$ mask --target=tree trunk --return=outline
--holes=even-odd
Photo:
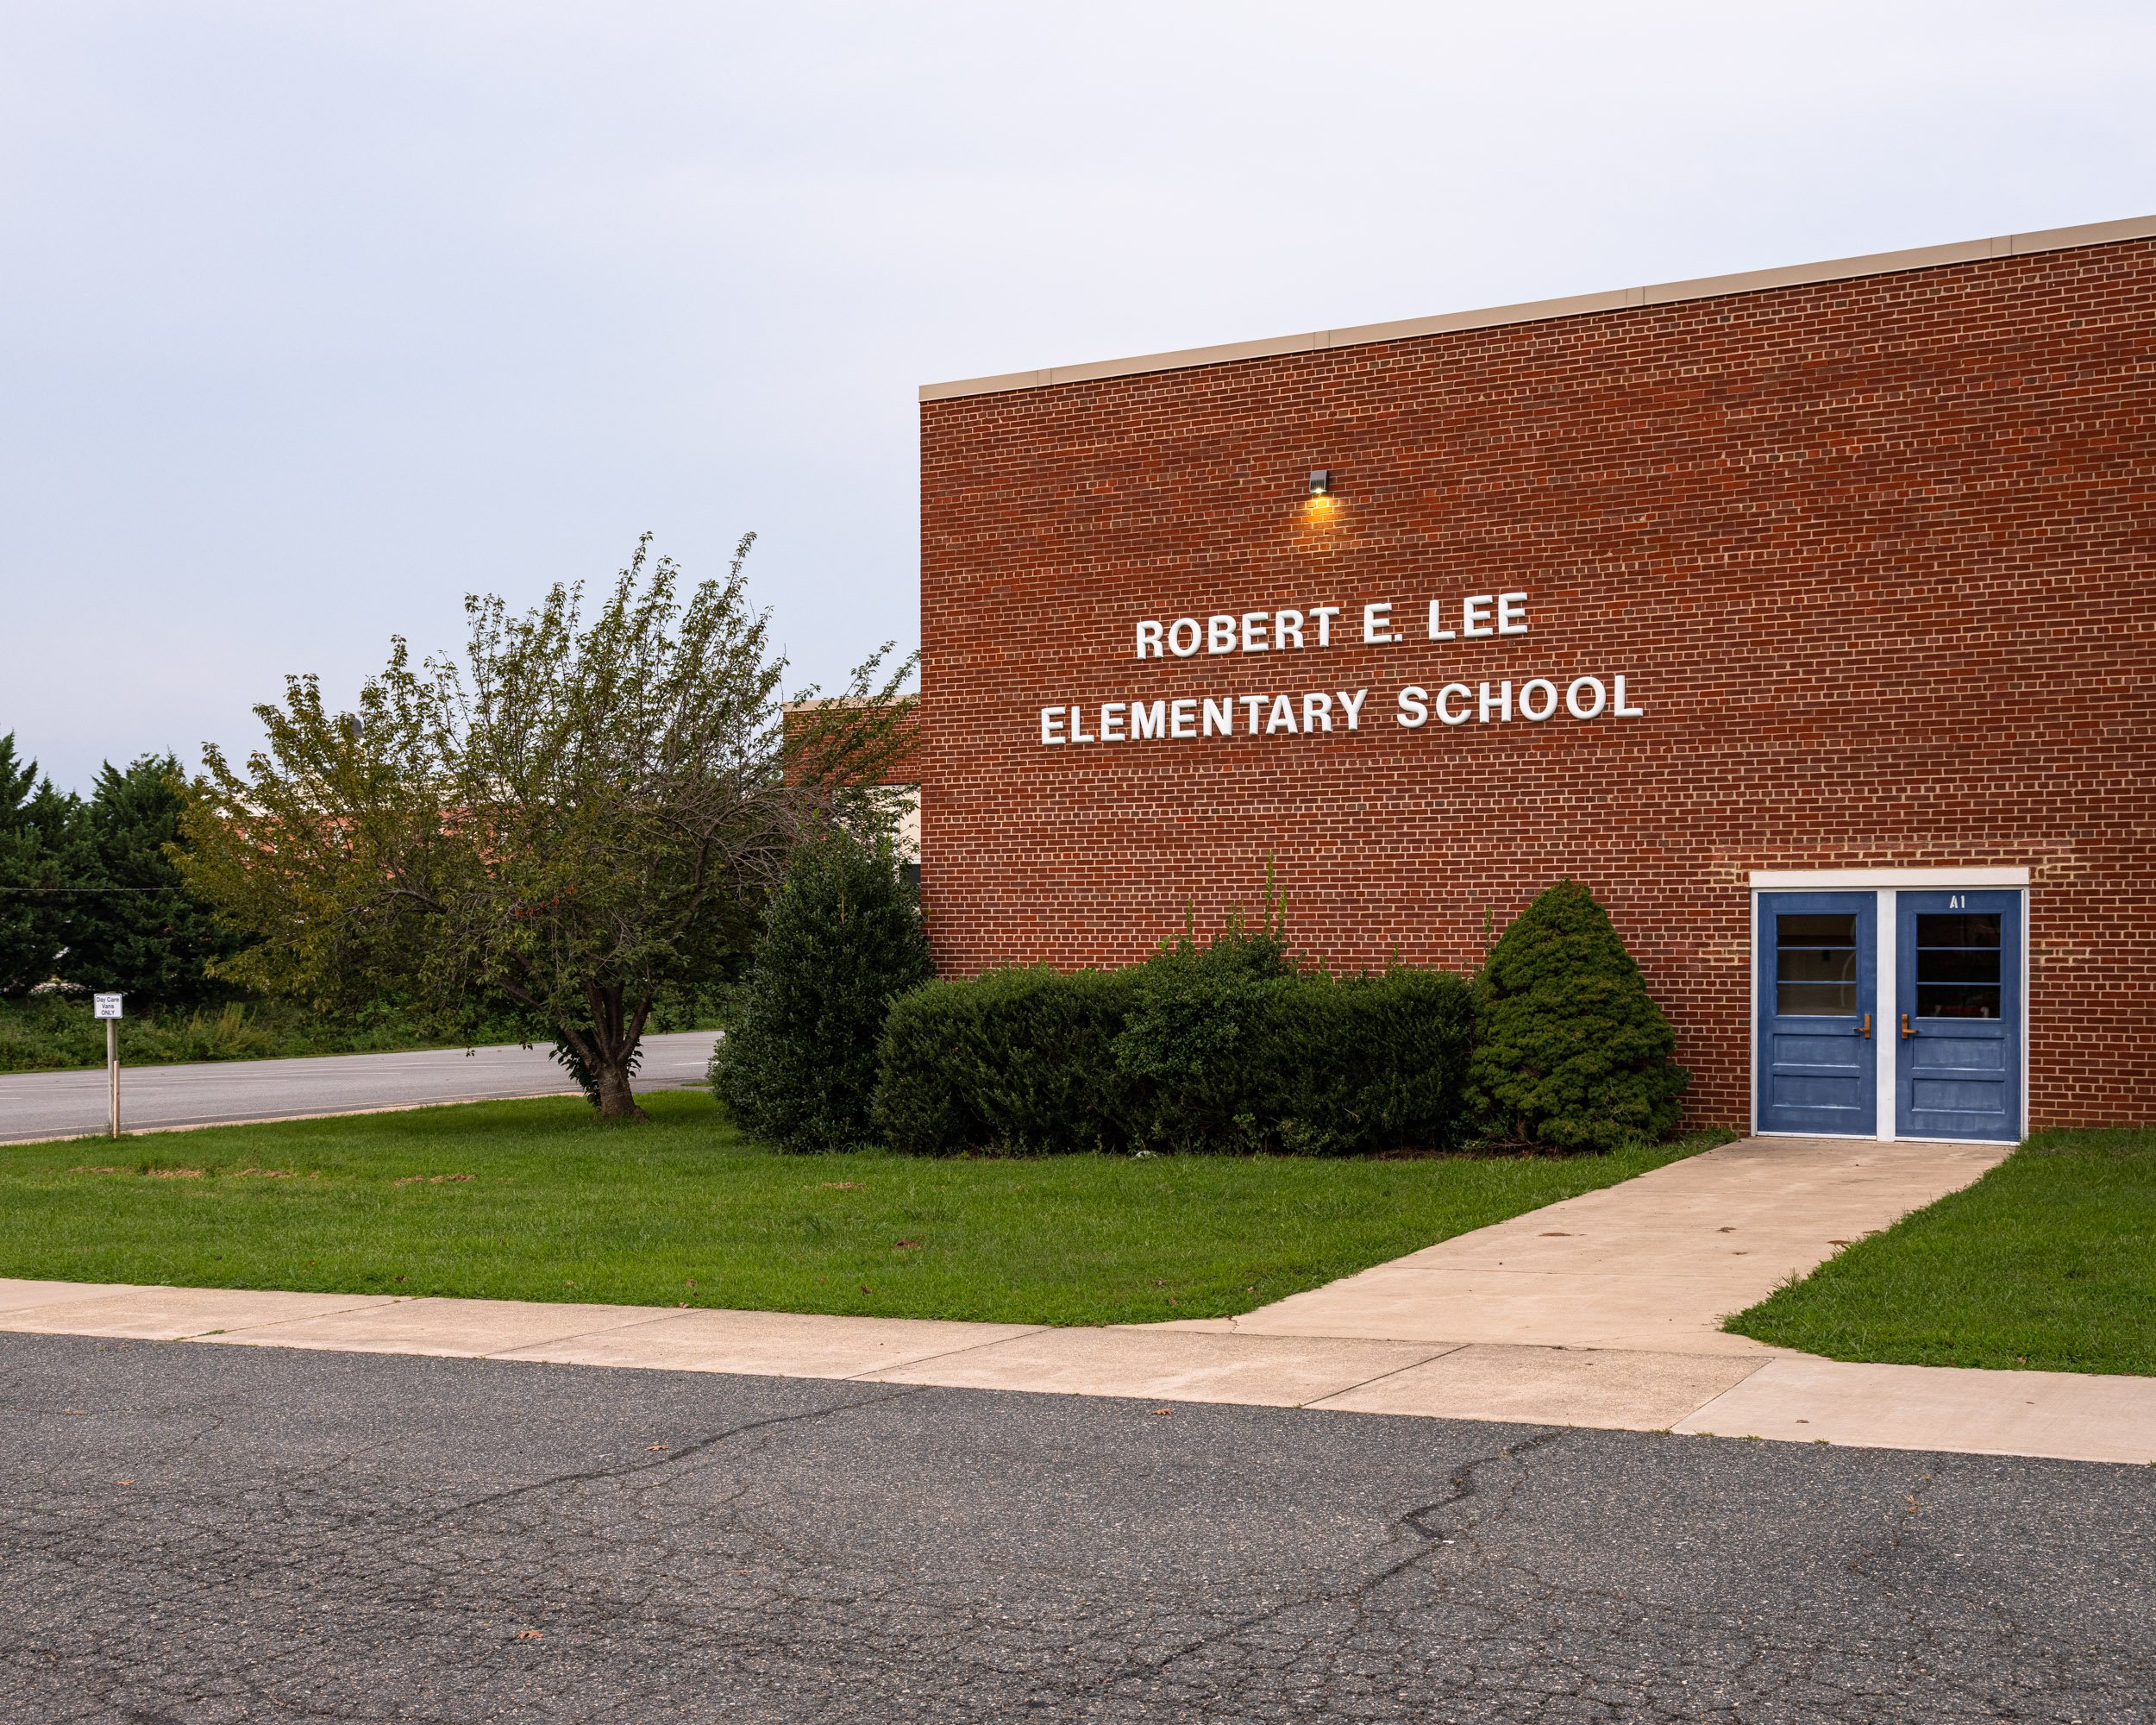
[[[631,1087],[630,1070],[625,1058],[608,1060],[603,1057],[589,1066],[598,1094],[598,1107],[601,1118],[643,1120],[649,1117],[636,1101]]]
[[[620,987],[592,983],[586,989],[592,1021],[586,1058],[601,1118],[643,1120],[649,1118],[635,1100],[630,1081],[635,1057],[650,1007],[648,999],[630,1008]]]

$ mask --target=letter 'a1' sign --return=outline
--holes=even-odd
[[[97,993],[93,995],[94,1016],[96,1019],[118,1019],[122,1018],[122,994],[116,993]]]

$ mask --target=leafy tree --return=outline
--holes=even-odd
[[[1504,931],[1489,951],[1479,983],[1482,1028],[1469,1068],[1470,1101],[1499,1139],[1579,1151],[1608,1151],[1631,1141],[1659,1139],[1675,1128],[1689,1075],[1671,1062],[1675,1037],[1606,913],[1586,888],[1566,879],[1548,889]]]
[[[918,906],[887,842],[862,843],[834,825],[799,845],[760,940],[733,1018],[711,1063],[713,1088],[744,1126],[788,1151],[856,1149],[868,1134],[880,1047],[893,1000],[929,979],[931,966]]]
[[[159,1007],[195,1006],[230,991],[207,975],[209,963],[236,953],[239,944],[208,906],[185,892],[180,874],[166,852],[179,840],[185,785],[179,761],[172,756],[147,755],[122,770],[106,762],[79,817],[83,866],[80,888],[70,900],[67,951],[60,969],[66,981],[86,988],[118,990]]]
[[[817,704],[788,751],[779,695],[785,662],[769,649],[767,615],[749,607],[743,568],[752,538],[743,538],[725,580],[702,581],[681,601],[673,561],[649,557],[649,535],[587,624],[581,586],[557,586],[529,613],[513,617],[499,598],[469,597],[464,662],[434,657],[416,667],[399,637],[385,669],[362,687],[355,712],[332,712],[312,677],[289,678],[283,704],[256,707],[268,740],[240,772],[210,746],[200,788],[184,815],[183,876],[258,942],[214,967],[220,976],[346,1008],[391,993],[451,1017],[511,1009],[556,1045],[605,1116],[641,1116],[630,1087],[642,1034],[661,993],[706,980],[742,961],[805,812],[821,808],[861,822],[875,819],[870,785],[906,741],[898,687],[911,662],[872,687],[883,653],[856,671],[848,700]]]
[[[18,995],[53,979],[68,938],[68,924],[82,868],[78,800],[39,776],[35,761],[17,760],[13,733],[0,737],[0,995]]]

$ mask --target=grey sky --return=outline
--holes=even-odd
[[[802,676],[831,680],[883,637],[916,637],[916,384],[2156,211],[2156,10],[2143,5],[1178,4],[990,5],[0,4],[0,721],[64,783],[85,787],[102,758],[254,740],[248,707],[309,669],[345,699],[398,630],[423,649],[454,644],[467,589],[529,600],[553,579],[610,576],[645,527],[693,574],[716,573],[742,530],[761,533],[751,569]]]

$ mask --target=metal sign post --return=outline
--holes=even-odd
[[[110,1136],[116,1140],[121,1134],[121,1097],[116,1035],[117,1022],[122,1016],[122,995],[118,993],[99,993],[93,995],[95,1017],[106,1022],[108,1068],[110,1086]]]

